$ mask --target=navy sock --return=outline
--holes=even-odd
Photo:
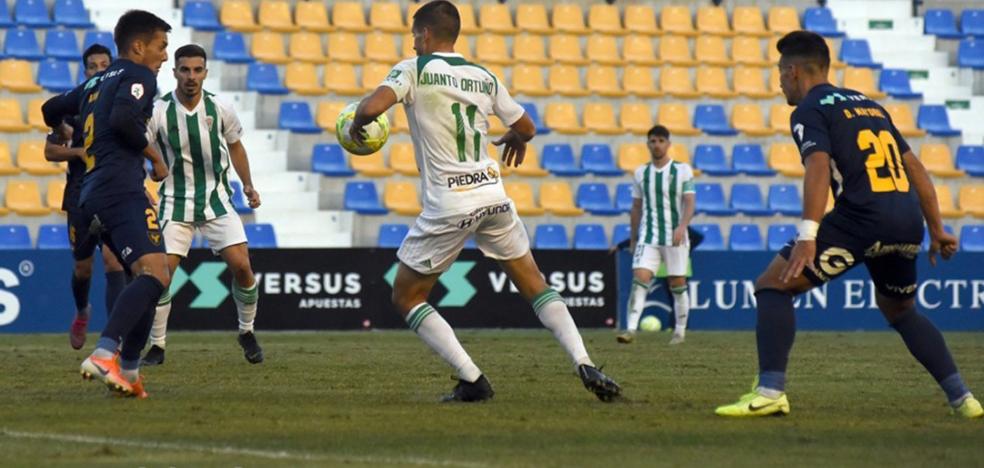
[[[929,372],[945,392],[948,399],[951,403],[956,402],[970,391],[964,384],[940,331],[924,316],[913,307],[902,314],[891,326],[898,331],[910,352]]]
[[[106,280],[106,290],[105,299],[107,314],[111,313],[117,299],[127,283],[127,278],[125,272],[120,271],[105,272]]]
[[[785,374],[789,356],[795,337],[795,318],[792,294],[774,289],[763,289],[755,293],[757,304],[757,315],[756,336],[759,364],[759,386],[784,392],[785,380]]]
[[[72,291],[77,311],[83,311],[88,305],[88,299],[91,282],[91,278],[84,279],[76,277],[73,271],[71,284],[72,288]]]
[[[123,337],[122,345],[120,355],[121,364],[127,361],[128,365],[122,366],[125,369],[135,369],[139,366],[132,363],[139,363],[140,355],[149,337],[152,327],[156,311],[156,301],[154,301],[146,310],[128,334]]]
[[[163,285],[155,278],[149,275],[139,275],[122,291],[114,305],[107,324],[101,337],[117,340],[129,337],[131,332],[144,317],[148,311],[153,309],[164,289]]]

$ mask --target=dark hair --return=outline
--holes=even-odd
[[[120,17],[114,30],[114,40],[120,53],[127,54],[132,43],[136,40],[141,40],[145,42],[150,42],[157,31],[170,32],[172,28],[167,22],[152,13],[141,10],[129,10]]]
[[[820,71],[827,70],[830,64],[830,50],[822,36],[812,32],[800,30],[791,32],[787,34],[779,40],[776,46],[778,50],[783,57],[787,57],[794,58],[813,63],[819,67]]]
[[[665,126],[661,125],[656,125],[649,130],[647,134],[647,138],[658,137],[662,137],[666,139],[670,139],[670,132]]]
[[[413,16],[413,28],[420,32],[423,28],[428,28],[438,39],[453,42],[457,39],[460,31],[460,16],[458,10],[451,2],[444,0],[436,0],[428,3],[421,7]]]
[[[175,65],[183,58],[200,57],[207,63],[207,55],[205,50],[198,44],[188,44],[176,49],[174,56]]]
[[[84,52],[82,58],[83,66],[87,66],[88,58],[94,55],[106,55],[111,61],[113,60],[112,53],[109,48],[101,44],[95,43],[87,48]]]

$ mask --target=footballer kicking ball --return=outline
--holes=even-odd
[[[641,320],[639,324],[639,328],[644,331],[651,332],[655,332],[660,330],[662,326],[660,321],[657,317],[652,315],[648,315]]]
[[[381,114],[372,122],[363,127],[365,138],[362,144],[358,144],[350,138],[349,133],[359,102],[354,102],[347,105],[341,112],[336,121],[336,135],[339,142],[344,149],[353,155],[369,155],[378,151],[387,141],[390,129],[389,121],[385,113]]]

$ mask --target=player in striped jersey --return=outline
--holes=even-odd
[[[621,343],[632,343],[653,278],[659,269],[661,263],[665,262],[674,304],[675,328],[670,344],[678,344],[684,341],[689,308],[686,278],[689,261],[689,241],[687,229],[695,210],[695,193],[692,170],[689,165],[671,160],[667,152],[671,144],[669,131],[659,124],[648,132],[647,143],[653,161],[635,170],[633,184],[633,204],[630,215],[631,223],[630,248],[633,253],[633,282],[629,298],[627,330],[616,338]]]
[[[174,74],[179,86],[155,103],[153,116],[148,126],[148,140],[152,141],[168,163],[171,174],[161,186],[159,212],[171,274],[175,271],[181,259],[187,255],[196,229],[200,230],[214,254],[221,255],[234,277],[232,289],[239,316],[239,342],[248,361],[252,363],[263,362],[263,353],[253,334],[258,292],[249,258],[244,227],[230,200],[232,193],[228,179],[230,163],[243,183],[243,192],[252,208],[260,207],[260,196],[253,187],[246,152],[241,141],[242,128],[234,111],[204,90],[202,85],[207,75],[206,54],[203,48],[195,44],[188,44],[176,50]],[[163,364],[167,322],[171,307],[170,291],[166,291],[159,300],[150,339],[152,346],[142,360],[145,365]]]

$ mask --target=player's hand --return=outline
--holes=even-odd
[[[261,204],[260,196],[253,186],[249,185],[245,185],[243,188],[243,193],[247,200],[248,204],[250,208],[254,209],[258,208]]]
[[[56,128],[54,132],[63,144],[70,144],[73,134],[73,128],[68,124],[64,122]]]
[[[362,126],[356,126],[353,121],[349,128],[349,136],[352,141],[358,145],[363,145],[366,137]]]
[[[169,174],[169,170],[167,165],[162,161],[152,163],[152,172],[150,175],[151,179],[156,182],[160,182],[164,180]]]
[[[802,273],[804,268],[812,262],[815,257],[816,251],[816,240],[801,240],[796,242],[792,249],[786,265],[780,275],[780,279],[783,283],[787,283],[792,279],[798,278]]]
[[[672,246],[678,246],[682,245],[684,239],[686,234],[686,226],[679,226],[673,231]]]
[[[958,244],[957,238],[951,234],[944,231],[936,235],[930,233],[930,240],[928,258],[931,265],[936,267],[936,254],[939,253],[943,260],[948,260],[956,253]]]
[[[516,132],[510,129],[500,138],[492,143],[497,146],[504,145],[502,156],[502,161],[505,166],[519,167],[522,163],[525,157],[526,143]]]

